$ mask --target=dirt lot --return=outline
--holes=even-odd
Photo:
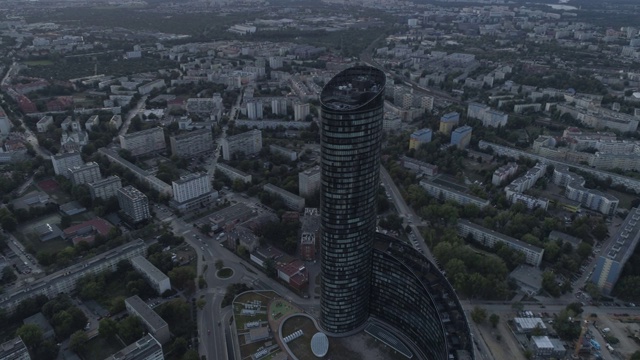
[[[617,317],[610,314],[605,315],[600,313],[596,321],[597,326],[599,329],[610,328],[609,335],[616,337],[620,342],[612,347],[626,358],[629,358],[634,352],[640,350],[640,345],[630,337],[633,334],[640,335],[640,323],[636,322],[625,322],[628,321],[632,321],[627,317]]]
[[[504,320],[508,314],[499,314],[501,319],[496,329],[494,329],[490,324],[486,323],[478,326],[478,330],[480,331],[482,337],[492,354],[494,359],[526,360],[522,351],[520,351],[520,347]]]

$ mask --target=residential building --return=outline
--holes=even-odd
[[[109,121],[109,125],[116,129],[120,129],[120,128],[122,125],[122,119],[121,115],[113,115]]]
[[[130,185],[125,187],[118,189],[117,196],[120,208],[132,223],[137,223],[150,218],[151,216],[149,208],[149,202],[147,196],[145,195],[134,187]]]
[[[36,124],[36,128],[39,133],[43,133],[49,131],[49,130],[54,124],[53,117],[51,116],[43,116]]]
[[[61,293],[70,293],[75,290],[76,286],[78,280],[88,275],[98,274],[105,271],[115,271],[119,262],[123,260],[128,260],[136,256],[144,255],[146,251],[146,244],[142,239],[138,239],[107,251],[99,255],[76,263],[68,267],[36,280],[15,289],[10,293],[3,294],[0,298],[0,307],[10,315],[14,312],[20,303],[27,299],[35,297],[39,295],[44,295],[51,299]]]
[[[420,174],[428,176],[434,176],[438,174],[438,166],[434,165],[414,159],[409,157],[404,156],[400,159],[404,167]]]
[[[259,153],[262,148],[262,131],[255,129],[246,132],[220,139],[223,159],[229,161],[233,155],[242,152],[247,156]]]
[[[72,184],[75,186],[91,183],[101,180],[102,177],[100,173],[99,165],[94,162],[90,162],[83,165],[73,167],[68,170]]]
[[[84,163],[81,156],[79,152],[73,152],[71,153],[66,153],[52,156],[51,159],[53,166],[55,174],[70,178],[69,169],[74,167],[83,165]]]
[[[252,175],[246,173],[238,169],[232,167],[226,164],[218,162],[216,165],[216,170],[218,170],[228,177],[232,181],[239,180],[245,183],[252,183]]]
[[[420,181],[420,185],[425,189],[430,196],[446,201],[450,200],[462,205],[473,204],[480,208],[490,205],[490,201],[467,193],[468,189],[465,187],[447,180],[441,174],[431,179],[424,179]]]
[[[87,120],[85,124],[85,128],[87,131],[91,131],[95,129],[96,129],[100,122],[99,116],[97,115],[93,115]]]
[[[172,186],[159,179],[153,175],[119,156],[115,151],[105,148],[101,148],[97,151],[106,157],[111,162],[116,163],[128,170],[140,181],[146,183],[151,188],[163,194],[171,196],[172,194]]]
[[[467,148],[471,140],[472,132],[472,128],[466,125],[456,128],[451,134],[451,144],[454,145],[459,149],[463,149]]]
[[[299,172],[298,176],[299,184],[299,193],[301,197],[307,198],[311,197],[315,194],[320,190],[321,173],[319,165],[315,167]]]
[[[579,202],[584,207],[601,213],[610,216],[615,215],[619,203],[619,199],[613,196],[594,189],[589,189],[584,187],[585,179],[581,176],[569,171],[569,166],[559,166],[554,168],[553,181],[556,185],[565,186],[565,195],[568,199]]]
[[[459,219],[457,228],[458,234],[462,237],[466,237],[470,235],[474,240],[486,247],[493,248],[497,243],[501,243],[515,250],[524,254],[526,263],[539,268],[544,253],[544,249],[532,245],[481,226],[466,220]]]
[[[294,113],[294,121],[301,121],[306,120],[306,118],[310,113],[310,104],[308,103],[296,103],[293,105]]]
[[[539,163],[529,170],[522,176],[514,180],[507,186],[504,189],[507,198],[513,205],[517,202],[525,203],[530,210],[536,207],[540,207],[546,209],[548,205],[548,201],[544,199],[538,199],[521,193],[533,187],[538,180],[546,174],[547,165],[543,163]]]
[[[125,307],[130,315],[138,317],[142,322],[147,330],[160,344],[164,344],[169,341],[171,336],[169,327],[165,320],[164,320],[146,303],[137,295],[125,299]]]
[[[456,112],[452,112],[443,115],[440,120],[439,131],[447,135],[451,134],[452,130],[459,124],[460,114]]]
[[[135,269],[144,277],[145,277],[152,287],[156,290],[159,295],[161,295],[166,291],[171,290],[171,283],[169,277],[151,263],[143,256],[138,256],[131,259],[131,263],[134,269]]]
[[[5,137],[7,137],[11,131],[11,129],[12,125],[10,120],[6,114],[4,110],[5,109],[0,108],[0,136]]]
[[[562,359],[566,357],[567,351],[563,344],[561,340],[554,338],[550,338],[547,336],[531,336],[529,348],[531,349],[532,355],[532,360],[539,360]]]
[[[409,149],[418,149],[422,144],[429,143],[432,138],[432,129],[425,128],[416,131],[411,134],[409,144]]]
[[[193,173],[182,177],[172,183],[173,193],[173,199],[170,203],[171,206],[183,212],[187,212],[202,208],[209,207],[217,197],[217,192],[212,192],[211,180],[207,172],[202,173]]]
[[[289,285],[295,289],[299,291],[305,289],[308,284],[309,274],[303,262],[299,260],[295,260],[287,264],[284,264],[277,266],[277,270],[278,278],[282,280]]]
[[[247,117],[251,120],[263,119],[263,104],[261,101],[257,100],[251,100],[246,103],[247,115]]]
[[[475,103],[469,103],[467,110],[467,114],[468,118],[481,120],[484,127],[503,127],[507,125],[508,119],[508,115],[500,111],[494,110],[488,106],[483,104]]]
[[[518,166],[515,162],[510,162],[505,165],[500,167],[494,171],[492,178],[492,185],[500,186],[504,182],[508,180],[508,178],[512,176],[517,172]]]
[[[270,145],[269,148],[271,153],[277,154],[282,156],[285,158],[289,161],[296,161],[297,159],[297,152],[288,148],[276,145]]]
[[[114,227],[107,221],[97,216],[96,218],[71,226],[63,230],[63,234],[62,235],[64,239],[69,240],[75,245],[83,241],[89,244],[92,244],[96,235],[100,235],[103,237],[107,237],[109,233]]]
[[[280,116],[287,115],[287,102],[286,98],[276,98],[271,100],[271,111],[273,115]]]
[[[634,252],[640,239],[640,208],[631,208],[623,223],[618,228],[617,232],[611,238],[606,248],[604,248],[597,260],[595,268],[590,281],[596,284],[600,290],[604,295],[610,295],[623,270],[626,263]]]
[[[99,198],[100,199],[106,200],[113,196],[116,196],[118,189],[122,188],[121,181],[119,177],[114,175],[88,184],[92,200]]]
[[[136,132],[120,135],[120,145],[122,149],[129,150],[133,156],[143,155],[154,152],[163,151],[166,147],[166,145],[163,128],[159,127],[156,127]]]
[[[170,137],[171,154],[182,157],[189,157],[213,150],[215,143],[214,143],[211,130],[205,128],[203,129],[197,130]]]
[[[17,337],[0,344],[0,360],[31,360],[28,349],[20,337]]]
[[[154,336],[150,334],[146,334],[142,338],[110,356],[105,360],[164,360],[164,356],[162,346]]]
[[[160,89],[164,88],[166,85],[164,80],[162,79],[158,79],[145,84],[138,87],[138,92],[142,95],[146,95],[152,92],[153,90]]]
[[[297,211],[303,211],[305,204],[305,199],[297,195],[271,184],[266,184],[263,186],[263,190],[282,199],[285,205],[290,209]]]

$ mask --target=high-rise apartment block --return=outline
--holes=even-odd
[[[182,177],[172,183],[173,193],[173,199],[170,204],[173,207],[181,211],[191,211],[200,208],[207,207],[215,200],[217,193],[212,191],[211,180],[207,172],[202,173],[193,173]]]
[[[88,184],[92,199],[99,198],[105,200],[117,195],[118,189],[122,188],[121,181],[119,177],[114,175],[101,180],[96,181]]]
[[[456,112],[452,112],[443,115],[440,120],[439,131],[444,134],[449,135],[454,128],[459,125],[460,114]]]
[[[247,102],[246,106],[247,110],[247,117],[251,120],[263,119],[263,104],[261,101],[257,100],[252,100]]]
[[[312,196],[320,190],[321,173],[319,165],[315,167],[304,171],[299,173],[299,192],[300,196],[307,198]]]
[[[120,147],[130,151],[132,155],[136,156],[164,150],[166,147],[163,128],[159,127],[153,128],[136,132],[120,135]]]
[[[465,149],[469,145],[471,138],[472,132],[472,128],[466,125],[456,128],[451,134],[451,144],[456,145],[458,149]]]
[[[287,113],[287,100],[284,98],[276,98],[271,101],[271,108],[272,114],[277,115],[286,115]]]
[[[69,169],[74,167],[83,165],[84,163],[79,152],[73,152],[71,153],[66,153],[52,156],[51,159],[55,174],[63,176],[69,178],[70,176]]]
[[[102,178],[98,164],[94,162],[90,162],[83,165],[74,167],[69,169],[69,172],[72,184],[76,186],[78,185],[92,183],[97,181]]]
[[[150,218],[151,216],[149,208],[149,201],[146,195],[145,195],[133,186],[129,185],[118,190],[117,195],[119,205],[121,209],[131,222],[136,223]]]
[[[223,160],[231,160],[232,156],[242,151],[246,155],[251,155],[259,153],[262,148],[262,131],[255,129],[253,130],[224,138],[220,140],[222,151]]]
[[[310,104],[308,103],[297,103],[293,105],[294,111],[294,120],[297,121],[301,121],[306,119],[306,118],[310,113]]]
[[[431,141],[433,133],[431,129],[426,128],[415,131],[411,134],[409,144],[409,149],[417,149],[423,144],[428,143]]]
[[[172,155],[183,157],[190,157],[213,149],[214,144],[211,130],[205,128],[178,135],[170,136],[170,143]]]

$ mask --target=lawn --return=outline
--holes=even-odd
[[[631,203],[637,196],[632,195],[625,193],[620,192],[612,189],[608,189],[606,192],[609,194],[618,198],[620,202],[619,204],[619,208],[630,209],[631,207]]]
[[[316,359],[311,350],[310,342],[313,335],[318,331],[311,320],[303,316],[295,316],[290,318],[283,324],[282,331],[283,338],[299,330],[303,330],[303,335],[296,339],[291,341],[287,344],[292,352],[298,359],[303,360],[310,359],[308,360]]]
[[[217,277],[225,279],[231,277],[233,274],[233,270],[230,268],[223,268],[217,272]]]
[[[104,338],[100,336],[98,336],[86,342],[86,351],[82,355],[82,359],[93,360],[105,359],[125,347],[126,345],[117,339],[113,339],[109,340]]]

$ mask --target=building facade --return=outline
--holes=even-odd
[[[164,360],[164,355],[162,350],[162,346],[154,336],[150,334],[146,334],[142,338],[122,349],[116,353],[108,357],[106,360]]]
[[[472,128],[466,125],[456,128],[451,134],[451,145],[455,145],[459,149],[465,149],[469,144],[471,139],[472,133]]]
[[[0,344],[0,360],[31,360],[28,350],[26,346],[20,337],[17,337],[10,340]]]
[[[136,156],[164,150],[166,146],[163,127],[157,127],[119,136],[121,149],[125,149],[130,151],[132,155]]]
[[[451,186],[447,186],[439,182],[424,179],[420,181],[420,186],[424,188],[428,192],[430,196],[441,199],[446,201],[450,200],[462,205],[473,204],[481,208],[490,205],[490,200],[480,198],[462,191]]]
[[[425,128],[413,132],[410,136],[409,145],[409,149],[417,149],[423,144],[428,143],[431,141],[433,133],[431,129]]]
[[[182,134],[173,136],[170,137],[170,143],[172,155],[183,157],[189,157],[212,150],[215,144],[212,135],[211,130],[205,128],[203,129],[197,130]]]
[[[218,170],[228,177],[233,181],[239,180],[245,183],[252,183],[252,175],[230,166],[222,163],[216,163],[216,170]]]
[[[460,114],[456,112],[452,112],[443,115],[440,120],[439,129],[440,132],[449,135],[454,128],[459,125]]]
[[[284,157],[289,161],[296,161],[298,157],[298,153],[294,150],[288,149],[288,148],[276,145],[271,145],[270,144],[269,149],[271,153],[280,155]]]
[[[299,192],[300,196],[307,198],[312,196],[320,190],[320,185],[321,173],[320,168],[321,167],[317,166],[310,169],[305,170],[299,173]]]
[[[74,167],[83,165],[84,163],[81,156],[79,152],[71,152],[73,153],[68,153],[56,155],[52,156],[51,159],[55,174],[70,178],[69,169]]]
[[[119,177],[114,175],[101,180],[96,181],[88,184],[92,200],[99,198],[105,200],[109,199],[110,197],[117,196],[117,192],[122,186],[121,181]]]
[[[149,208],[149,201],[146,195],[145,195],[133,186],[129,185],[118,190],[117,195],[119,205],[121,209],[131,222],[137,223],[150,218],[151,216]]]
[[[305,206],[305,199],[299,196],[288,191],[278,187],[272,184],[265,184],[262,189],[267,192],[280,198],[289,209],[297,211],[302,211]]]
[[[294,113],[294,120],[297,121],[302,121],[306,119],[306,118],[310,113],[310,104],[308,103],[296,103],[293,105]]]
[[[363,325],[369,315],[369,301],[371,282],[372,247],[376,226],[376,209],[379,174],[384,105],[385,74],[378,69],[366,66],[359,66],[346,69],[339,73],[326,84],[321,93],[322,118],[321,123],[321,266],[322,272],[321,323],[323,328],[330,333],[342,333],[351,331]]]
[[[187,212],[202,208],[209,207],[217,197],[217,192],[212,191],[211,180],[207,172],[202,173],[193,173],[182,177],[172,183],[173,189],[173,199],[170,203],[171,206],[183,212]]]
[[[163,344],[170,340],[170,332],[168,324],[146,303],[137,295],[125,299],[125,306],[129,314],[138,317],[145,326],[148,332],[161,344]]]
[[[155,266],[151,263],[143,256],[138,256],[131,259],[131,263],[134,269],[136,269],[142,276],[146,278],[153,288],[161,295],[166,291],[171,289],[171,283],[169,277],[161,271]]]
[[[222,151],[223,160],[231,160],[232,155],[241,152],[243,152],[246,156],[256,154],[262,149],[262,131],[255,129],[247,132],[224,138],[220,140]]]
[[[83,165],[74,167],[69,169],[69,173],[71,180],[72,184],[76,186],[78,185],[92,183],[102,179],[100,172],[99,165],[94,162],[90,162]]]

